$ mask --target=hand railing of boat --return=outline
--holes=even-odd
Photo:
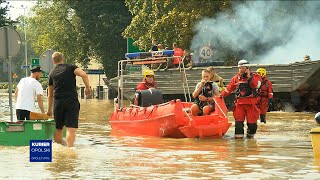
[[[118,61],[118,103],[119,107],[122,107],[123,105],[124,94],[123,83],[123,79],[124,71],[123,67],[124,63],[128,62],[132,62],[133,64],[136,62],[143,62],[138,64],[159,64],[164,62],[157,62],[154,60],[161,60],[165,59],[174,58],[174,56],[170,57],[162,56],[164,57],[153,57],[142,59],[130,59],[122,60]],[[145,61],[149,61],[151,63],[142,63]]]
[[[156,64],[165,63],[161,61],[156,61],[159,60],[163,60],[167,61],[168,59],[179,58],[181,59],[183,57],[177,56],[164,56],[158,57],[159,54],[156,53],[151,55],[154,57],[152,57],[141,59],[132,59],[120,60],[118,63],[118,98],[119,102],[118,103],[119,107],[122,107],[123,103],[124,94],[123,81],[123,67],[124,63],[128,62],[132,62],[132,64],[142,64],[140,65],[147,64]],[[186,102],[191,101],[191,98],[189,86],[185,69],[184,64],[181,60],[181,63],[179,60],[179,67],[183,66],[182,67],[182,68],[179,68],[181,77],[182,79],[185,98]],[[188,93],[189,98],[188,100],[187,95]]]

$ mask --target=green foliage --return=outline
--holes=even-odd
[[[88,46],[91,50],[89,56],[93,56],[99,60],[103,65],[107,76],[112,77],[116,74],[117,61],[123,58],[126,51],[126,40],[120,35],[126,26],[130,23],[131,17],[123,1],[91,1],[83,0],[79,1],[67,0],[68,3],[73,10],[74,10],[75,14],[79,19],[79,33],[83,34]]]
[[[29,19],[29,31],[32,32],[33,46],[36,52],[40,53],[48,49],[52,48],[63,53],[68,64],[77,62],[85,66],[88,64],[87,59],[94,59],[103,64],[107,76],[113,77],[116,73],[117,61],[123,58],[126,51],[126,41],[120,34],[132,19],[123,1],[93,1],[81,0],[77,1],[69,0],[53,1],[40,1],[33,9],[35,16]]]
[[[8,89],[9,85],[7,84],[3,84],[2,89]]]
[[[8,7],[7,1],[3,0],[0,0],[0,27],[7,26],[12,26],[14,22],[15,21],[11,21],[13,20],[6,18],[8,17],[6,17],[8,10],[9,12]]]
[[[135,40],[135,44],[139,46],[140,49],[150,49],[152,39],[157,39],[159,43],[162,43],[171,48],[172,43],[176,42],[184,49],[189,48],[191,40],[194,34],[193,29],[195,23],[204,17],[211,17],[220,12],[230,8],[231,4],[229,0],[220,1],[202,0],[201,1],[197,0],[179,1],[173,0],[126,0],[126,5],[133,16],[131,23],[125,30],[123,33],[123,37],[131,37]]]
[[[48,80],[46,79],[41,79],[40,82],[43,88],[43,89],[47,89],[48,85]]]
[[[31,32],[30,37],[32,40],[32,44],[34,49],[37,54],[40,54],[48,49],[54,49],[63,53],[65,57],[66,63],[71,63],[80,62],[86,57],[87,51],[83,50],[83,46],[86,46],[85,40],[83,39],[83,35],[79,33],[78,26],[78,19],[74,15],[74,14],[66,4],[64,1],[40,1],[33,9],[35,15],[28,20],[29,24],[28,31]]]

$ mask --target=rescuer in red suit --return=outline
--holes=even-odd
[[[260,110],[260,122],[262,123],[266,123],[266,113],[268,110],[269,106],[272,102],[273,94],[272,85],[271,81],[268,80],[266,74],[267,74],[265,69],[263,68],[259,68],[258,70],[257,68],[257,73],[261,76],[262,80],[262,83],[260,89],[259,87],[258,93],[259,97],[258,106]]]
[[[157,84],[154,79],[154,76],[155,74],[153,70],[146,70],[144,73],[144,77],[142,82],[141,82],[137,85],[136,90],[148,90],[150,88],[155,88],[155,89],[157,88]]]
[[[249,65],[248,61],[244,60],[240,60],[238,63],[239,71],[231,80],[228,86],[221,94],[222,97],[225,97],[231,94],[235,90],[235,94],[236,98],[235,107],[233,113],[235,120],[235,139],[244,139],[244,122],[247,118],[247,138],[253,138],[257,130],[257,121],[259,117],[260,111],[257,105],[258,99],[257,90],[260,86],[262,81],[260,75],[250,72]]]
[[[136,88],[137,91],[146,90],[151,89],[149,88],[153,88],[157,89],[157,84],[154,79],[154,76],[155,74],[153,70],[149,70],[149,69],[144,72],[144,76],[143,81],[138,84]],[[136,96],[133,101],[134,105],[139,105],[138,100],[138,96]]]

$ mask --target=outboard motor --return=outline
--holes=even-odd
[[[157,89],[150,89],[146,90],[136,91],[135,95],[138,103],[138,106],[145,107],[152,106],[150,105],[155,105],[163,103],[163,99],[161,90]]]

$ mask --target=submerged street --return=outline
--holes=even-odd
[[[221,139],[178,139],[143,137],[135,137],[117,136],[117,132],[112,131],[108,121],[110,115],[113,110],[113,101],[91,99],[81,101],[80,123],[75,148],[69,148],[53,143],[53,163],[29,163],[29,147],[8,147],[0,146],[1,158],[0,167],[2,171],[0,178],[85,178],[89,179],[98,178],[199,178],[207,179],[218,178],[251,178],[318,179],[320,175],[320,161],[313,160],[313,153],[311,144],[310,129],[317,126],[314,120],[314,113],[280,112],[272,112],[267,114],[267,124],[258,124],[258,131],[254,140],[234,140],[234,123],[231,112],[228,113],[229,121],[233,123],[227,134]],[[0,105],[1,110],[0,119],[2,121],[9,119],[8,96],[0,96]]]

